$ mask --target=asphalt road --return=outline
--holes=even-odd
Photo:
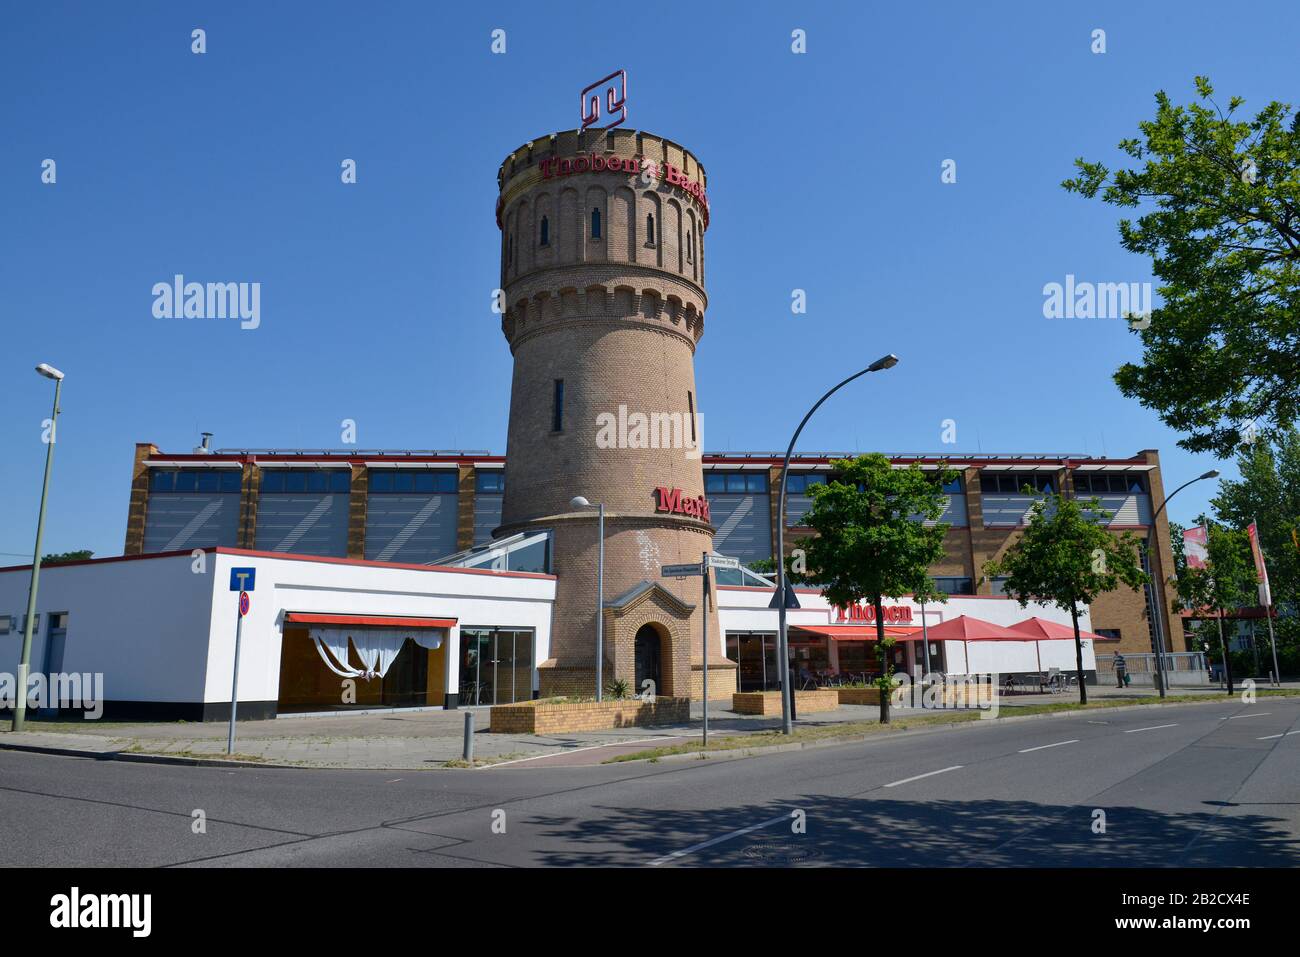
[[[203,768],[82,759],[0,751],[0,864],[67,866],[766,866],[1300,866],[1300,699],[1263,699],[1248,707],[1237,700],[1110,713],[1100,712],[915,733],[875,741],[733,760],[710,759],[588,767],[507,767],[457,771],[407,772]],[[195,833],[195,811],[203,811],[207,833]]]

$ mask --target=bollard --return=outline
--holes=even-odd
[[[473,760],[474,712],[468,708],[465,712],[463,754],[463,759],[472,764]]]

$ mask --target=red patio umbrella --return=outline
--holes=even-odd
[[[1074,631],[1072,627],[1036,616],[1033,616],[1021,622],[1011,625],[1010,629],[1034,637],[1037,651],[1039,640],[1074,640]],[[1104,640],[1099,635],[1080,629],[1079,638],[1083,639]],[[1041,656],[1039,652],[1039,669],[1041,672]]]
[[[994,623],[964,615],[940,623],[928,629],[931,640],[962,640],[966,663],[966,670],[969,674],[969,655],[967,641],[1035,641],[1031,636]]]

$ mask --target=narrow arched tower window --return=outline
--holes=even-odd
[[[693,233],[690,231],[687,232],[687,261],[692,263],[694,256],[694,252]]]
[[[540,245],[545,246],[549,245],[549,224],[548,217],[542,216],[540,223]]]
[[[593,208],[591,214],[591,238],[596,239],[601,238],[601,219],[599,209]]]
[[[653,213],[648,213],[646,219],[646,243],[649,245],[655,245],[655,222]]]

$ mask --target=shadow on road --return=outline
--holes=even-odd
[[[597,806],[593,818],[533,818],[528,822],[566,849],[539,851],[535,863],[544,866],[625,866],[651,862],[746,827],[802,810],[806,816],[806,833],[797,834],[783,821],[668,861],[662,865],[709,866],[1034,867],[1290,866],[1300,865],[1300,842],[1288,836],[1285,820],[1259,813],[1222,814],[1208,804],[1205,812],[1172,814],[1135,807],[1104,807],[1105,833],[1095,833],[1094,808],[996,800],[915,802],[861,798],[801,798],[786,804],[743,805],[716,811],[670,811]]]

